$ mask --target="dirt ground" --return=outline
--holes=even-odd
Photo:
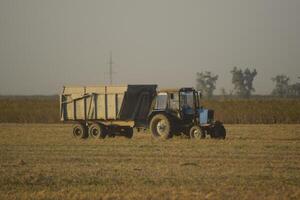
[[[54,124],[0,124],[0,199],[300,199],[300,125],[225,125],[229,134],[226,140],[218,140],[208,139],[195,141],[178,137],[165,141],[152,139],[149,134],[136,133],[131,140],[122,137],[110,138],[103,140],[77,140],[71,137],[71,129],[70,125]]]

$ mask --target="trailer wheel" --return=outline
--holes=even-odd
[[[225,139],[226,137],[226,130],[222,123],[218,121],[216,121],[212,128],[212,133],[214,134],[211,134],[212,139],[213,138],[220,139]]]
[[[204,139],[205,137],[205,131],[200,128],[200,127],[196,125],[194,126],[190,129],[189,134],[191,139]]]
[[[124,131],[124,136],[127,138],[131,139],[133,136],[133,128],[129,127],[130,128],[126,128]]]
[[[158,138],[168,139],[172,137],[172,124],[170,119],[164,115],[162,114],[157,114],[151,119],[150,124],[150,130],[151,132],[153,137]]]
[[[98,139],[96,138],[104,139],[106,136],[107,135],[104,127],[103,126],[103,125],[97,123],[93,123],[89,128],[89,134],[91,138]]]
[[[85,125],[78,123],[79,124],[74,124],[73,127],[73,136],[76,138],[80,139],[84,139],[88,137],[88,133],[87,128]]]

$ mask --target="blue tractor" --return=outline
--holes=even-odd
[[[183,88],[179,89],[172,89],[160,90],[156,95],[153,101],[148,117],[148,123],[150,131],[155,138],[162,138],[166,139],[170,138],[174,135],[183,133],[192,139],[204,139],[208,134],[212,138],[221,139],[225,139],[226,135],[226,131],[222,123],[218,121],[214,121],[214,112],[215,111],[203,108],[200,104],[200,100],[201,94],[193,88]]]

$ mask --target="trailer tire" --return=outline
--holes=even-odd
[[[74,124],[73,127],[73,136],[76,138],[80,139],[84,139],[88,137],[88,133],[87,128],[84,124],[78,123],[76,124]]]
[[[193,139],[204,139],[205,137],[205,131],[202,129],[197,125],[193,126],[192,126],[189,132],[190,138]]]
[[[166,116],[162,114],[157,114],[151,119],[150,124],[150,132],[151,132],[153,137],[156,138],[160,138],[167,139],[171,138],[173,134],[172,133],[172,121]]]
[[[133,136],[133,128],[129,127],[130,128],[126,128],[124,131],[124,136],[129,139],[131,139]]]
[[[105,130],[105,127],[102,125],[97,123],[93,123],[89,128],[89,135],[91,138],[98,139],[103,139],[105,138],[107,134]]]

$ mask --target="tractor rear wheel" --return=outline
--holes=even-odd
[[[88,133],[87,128],[84,124],[78,123],[76,124],[74,124],[73,127],[73,131],[72,133],[74,137],[80,139],[84,139],[88,137]]]
[[[196,126],[192,126],[189,132],[190,138],[193,139],[203,139],[205,138],[205,134],[204,130],[202,130],[199,126],[195,125]]]
[[[168,139],[172,137],[172,123],[170,119],[166,116],[162,114],[157,114],[151,119],[150,124],[150,130],[154,138],[159,138]]]
[[[106,135],[105,127],[102,125],[97,123],[93,123],[89,128],[89,134],[91,138],[97,139],[100,138],[98,139],[103,139],[105,138],[107,134]]]

